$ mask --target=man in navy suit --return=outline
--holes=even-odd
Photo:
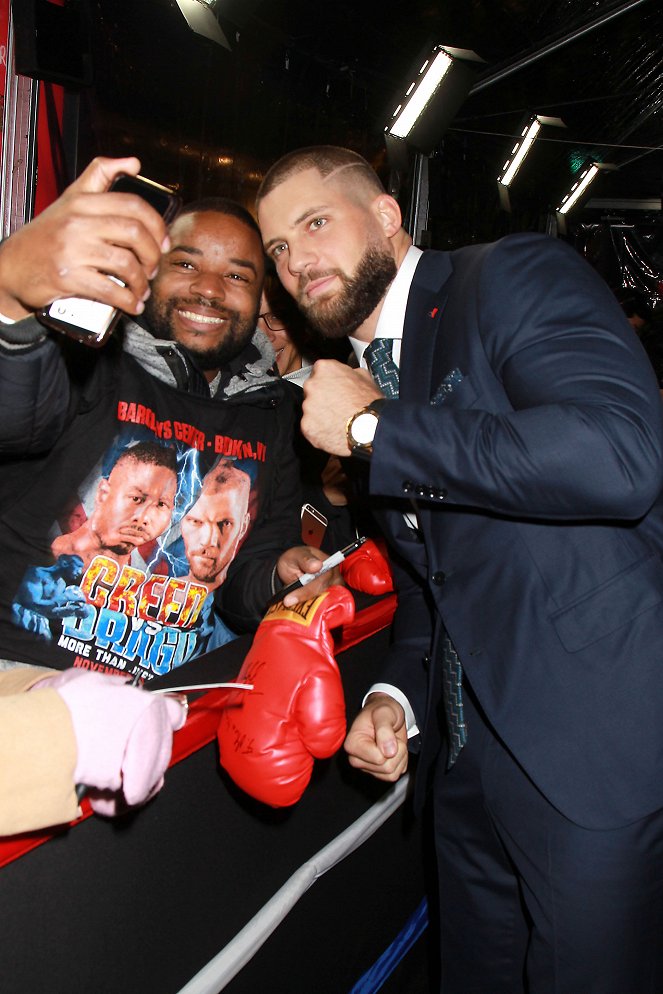
[[[378,361],[375,377],[331,361],[318,362],[305,388],[303,431],[312,443],[327,452],[367,462],[370,489],[391,541],[400,598],[383,683],[372,689],[345,742],[351,765],[391,782],[407,769],[408,747],[418,753],[417,792],[431,783],[439,877],[443,991],[448,994],[656,994],[663,992],[663,548],[663,420],[660,396],[648,360],[606,286],[574,251],[553,239],[523,234],[449,253],[417,250],[401,226],[400,210],[364,159],[347,150],[324,146],[291,153],[271,167],[258,194],[258,211],[264,242],[282,281],[311,322],[329,338],[349,334],[361,366]]]

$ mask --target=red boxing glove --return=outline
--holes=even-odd
[[[368,539],[360,548],[341,564],[340,569],[343,578],[349,586],[364,593],[376,595],[384,594],[394,591],[393,580],[388,561],[372,539]]]
[[[328,758],[339,749],[345,737],[346,719],[343,689],[334,654],[330,628],[352,621],[354,617],[354,601],[349,591],[335,585],[318,597],[288,609],[280,602],[269,609],[258,629],[237,680],[253,684],[254,689],[243,694],[240,707],[231,702],[223,713],[218,733],[221,764],[239,787],[258,800],[275,807],[292,805],[300,799],[310,779],[315,758]]]

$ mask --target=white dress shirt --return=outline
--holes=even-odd
[[[415,270],[423,251],[416,247],[411,245],[385,297],[375,332],[375,338],[393,339],[392,358],[398,368],[400,365],[401,345],[408,297]],[[404,709],[408,739],[420,733],[413,710],[406,696],[395,686],[383,683],[375,683],[369,690],[364,699],[363,704],[371,693],[380,692],[387,694],[399,703]],[[367,364],[364,359],[364,353],[369,343],[350,337],[350,341],[361,368],[367,369]],[[411,515],[405,515],[409,526],[416,528],[416,522]]]
[[[415,270],[422,253],[419,248],[411,245],[385,296],[379,317],[374,338],[393,339],[392,359],[399,368],[402,338],[408,297]],[[361,368],[368,369],[364,358],[364,353],[369,343],[350,337],[351,344]]]

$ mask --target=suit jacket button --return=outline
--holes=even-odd
[[[447,497],[448,493],[447,489],[445,488],[441,488],[436,491],[436,495],[438,499],[443,500]]]
[[[429,488],[425,487],[422,485],[418,485],[416,488],[416,492],[418,496],[422,497],[426,496]]]
[[[436,586],[441,586],[445,583],[446,577],[445,573],[442,571],[437,571],[432,574],[432,581]]]
[[[414,484],[408,480],[403,482],[403,492],[407,494],[411,493],[414,489]]]

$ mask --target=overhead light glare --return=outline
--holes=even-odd
[[[406,138],[439,86],[442,80],[451,67],[453,60],[444,50],[439,50],[432,62],[428,59],[420,71],[420,75],[426,70],[409,100],[402,109],[400,114],[389,129],[389,133],[398,138]],[[409,93],[413,90],[411,85],[407,92]]]
[[[419,54],[408,75],[404,86],[389,109],[389,116],[384,127],[384,137],[392,168],[404,173],[408,167],[409,151],[414,150],[419,154],[431,155],[438,146],[441,138],[453,120],[475,80],[483,60],[475,52],[436,43]],[[394,104],[399,105],[392,111]]]
[[[509,188],[520,170],[544,126],[565,127],[564,123],[560,118],[531,113],[523,121],[519,136],[502,168],[497,180],[497,185],[501,207],[506,211],[511,211]]]
[[[579,179],[572,187],[568,194],[564,197],[560,206],[557,210],[558,214],[566,215],[581,197],[599,173],[599,166],[595,163],[593,163],[583,171]]]
[[[230,51],[231,47],[216,17],[216,0],[175,0],[187,23],[192,31],[216,43]]]
[[[499,183],[506,187],[510,186],[539,133],[542,125],[535,116],[525,127],[521,133],[521,139],[514,147],[509,158],[504,164],[501,174],[498,179]]]

